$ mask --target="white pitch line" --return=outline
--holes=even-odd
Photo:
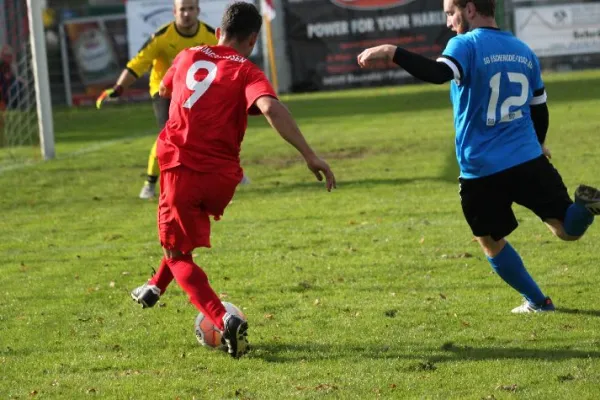
[[[79,149],[75,151],[68,153],[56,158],[55,160],[60,160],[72,158],[83,155],[98,151],[116,144],[142,137],[144,137],[140,135],[130,136],[118,139],[97,143],[93,145]],[[2,167],[0,167],[0,174],[5,172],[17,170],[36,165],[41,163],[44,161],[26,161]]]

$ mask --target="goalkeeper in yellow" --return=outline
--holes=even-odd
[[[153,34],[134,57],[130,60],[113,87],[104,91],[97,100],[96,105],[98,109],[106,99],[115,99],[122,95],[124,90],[150,69],[149,89],[152,99],[153,109],[159,128],[162,129],[168,120],[170,99],[162,98],[158,95],[160,82],[177,54],[184,49],[201,45],[216,45],[217,42],[213,28],[198,20],[200,9],[197,0],[174,0],[174,21],[163,26]],[[158,163],[156,157],[156,140],[148,158],[147,180],[138,196],[143,199],[153,198],[156,192],[155,188],[159,173]]]

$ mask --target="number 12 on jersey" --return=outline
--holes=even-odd
[[[490,79],[489,86],[491,90],[491,94],[487,112],[487,126],[495,126],[498,122],[505,123],[521,118],[523,115],[520,108],[525,105],[528,99],[529,89],[529,82],[526,76],[522,73],[510,72],[506,73],[507,77],[503,77],[503,72],[498,72]],[[497,119],[498,111],[498,104],[500,97],[501,88],[507,88],[507,84],[502,86],[502,79],[508,79],[509,84],[518,84],[521,90],[519,96],[510,96],[505,99],[500,106],[499,114],[500,116],[499,120]],[[510,107],[517,107],[517,110],[511,112]]]

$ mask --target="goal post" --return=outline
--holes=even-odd
[[[46,52],[46,35],[44,31],[43,12],[44,0],[0,0],[0,171],[37,160],[54,158],[55,154],[52,107],[49,80],[48,62]]]
[[[38,118],[39,136],[41,152],[44,159],[51,159],[55,157],[54,138],[53,121],[48,69],[44,29],[42,14],[42,2],[38,0],[27,0],[29,28],[32,68],[34,79],[36,106]]]

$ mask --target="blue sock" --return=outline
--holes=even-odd
[[[524,296],[528,300],[536,304],[542,304],[546,297],[542,292],[534,280],[527,271],[523,263],[521,258],[511,245],[507,242],[504,248],[493,258],[487,257],[487,258],[495,272],[508,284]]]
[[[577,203],[573,203],[567,210],[563,224],[565,232],[570,236],[574,236],[578,237],[583,235],[587,229],[592,223],[594,219],[593,215],[583,204]]]

